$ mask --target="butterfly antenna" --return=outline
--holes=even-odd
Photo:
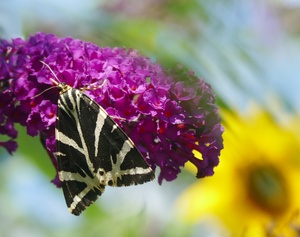
[[[49,79],[56,84],[56,85],[60,83],[60,81],[56,75],[48,64],[40,60],[40,62],[46,66],[50,71],[53,75],[57,81],[56,81],[51,78]]]
[[[33,97],[33,99],[48,91],[52,89],[58,87],[56,86],[52,86],[44,90],[38,94]],[[57,82],[53,80],[53,82],[57,83]]]
[[[46,89],[33,97],[34,98],[38,97],[39,96],[47,91],[57,87],[57,86],[60,82],[60,81],[56,75],[48,64],[40,60],[40,62],[46,66],[50,71],[56,79],[58,81],[53,80],[55,79],[50,78],[50,79],[55,85],[56,86],[52,86]]]

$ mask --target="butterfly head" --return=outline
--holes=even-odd
[[[58,90],[60,94],[63,94],[69,90],[73,88],[71,87],[65,83],[64,82],[58,83],[53,80],[51,81],[53,81],[57,84]]]

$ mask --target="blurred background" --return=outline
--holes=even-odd
[[[124,0],[1,0],[0,5],[0,37],[7,39],[18,37],[26,38],[39,31],[56,34],[61,37],[70,36],[95,43],[100,46],[136,48],[142,54],[161,64],[167,69],[179,64],[192,69],[200,78],[204,78],[214,89],[225,129],[223,150],[214,176],[196,181],[195,172],[188,165],[174,182],[159,184],[155,181],[141,186],[121,188],[107,188],[104,195],[79,217],[72,216],[67,210],[62,192],[49,182],[54,178],[55,171],[38,139],[27,136],[24,129],[19,128],[19,150],[11,157],[4,150],[0,149],[0,237],[48,236],[147,236],[176,236],[300,236],[300,192],[298,187],[300,183],[300,128],[299,123],[300,101],[300,44],[299,40],[300,26],[300,0],[294,0],[185,0],[146,0],[142,1]]]

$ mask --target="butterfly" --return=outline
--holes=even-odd
[[[80,90],[73,88],[65,83],[60,82],[48,64],[41,61],[44,65],[48,67],[57,80],[50,79],[57,86],[59,93],[55,131],[56,149],[55,155],[58,163],[58,172],[67,206],[70,212],[75,215],[79,215],[88,206],[94,202],[104,191],[106,186],[125,186],[141,184],[152,180],[156,177],[154,173],[132,141],[118,125],[99,104]]]

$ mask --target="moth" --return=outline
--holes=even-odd
[[[58,163],[58,173],[67,206],[70,212],[75,215],[79,215],[85,208],[93,203],[104,191],[106,186],[125,186],[141,184],[153,180],[155,176],[153,171],[146,162],[132,141],[118,125],[99,104],[80,90],[74,88],[62,82],[60,82],[48,64],[41,62],[47,66],[57,81],[50,79],[56,85],[59,91],[59,95],[57,113],[55,134],[56,144],[56,151],[55,155]]]

